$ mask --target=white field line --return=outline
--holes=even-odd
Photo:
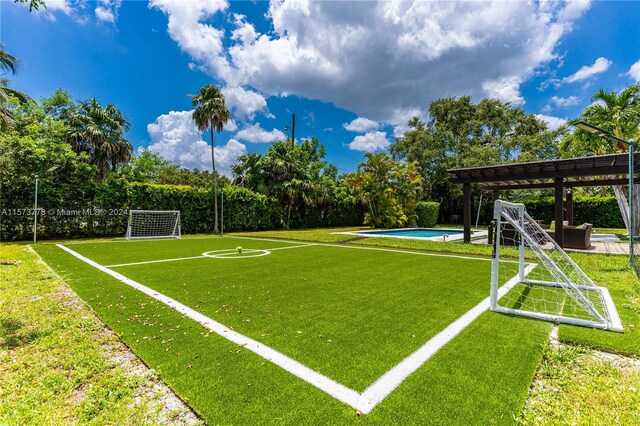
[[[476,319],[490,307],[490,297],[488,297],[471,309],[451,324],[394,367],[379,378],[361,394],[372,404],[372,408],[383,400],[405,380],[410,375],[420,367],[443,347]],[[519,282],[517,274],[499,289],[499,297],[501,297],[513,288]],[[525,269],[525,275],[529,273],[536,265],[527,265]]]
[[[388,252],[418,255],[433,257],[455,258],[460,259],[492,262],[491,258],[476,257],[442,253],[417,252],[408,250],[393,249],[376,247],[360,246],[341,244],[337,244],[317,242],[313,245],[320,246],[335,247],[347,249],[353,249],[368,250]],[[251,237],[231,235],[229,238],[233,238],[277,242],[296,242],[295,240],[291,240],[281,239],[283,240],[255,237]],[[518,263],[518,261],[503,261],[506,263]]]
[[[361,396],[358,392],[346,387],[323,375],[318,373],[281,353],[267,346],[230,329],[222,324],[217,322],[182,304],[173,299],[105,267],[85,257],[61,244],[57,244],[57,246],[75,257],[143,293],[163,303],[219,335],[251,351],[320,389],[337,399],[357,409],[361,406]]]
[[[110,265],[104,266],[108,268],[118,267],[149,264],[168,262],[188,260],[203,258],[206,256],[191,256],[193,257],[174,258],[157,260],[147,261],[136,262]],[[64,247],[62,244],[56,244],[60,247]]]
[[[318,245],[316,244],[301,244],[303,245],[289,246],[281,247],[269,249],[265,249],[269,251],[279,250],[283,250],[297,248],[312,246]]]
[[[348,245],[342,245],[329,243],[315,242],[307,245],[325,246],[352,249],[357,249],[390,252],[394,252],[435,257],[455,258],[482,261],[491,261],[491,258],[467,256],[441,253],[414,252],[414,251],[362,246]],[[299,243],[299,240],[278,239],[270,238],[253,237],[234,235],[225,235],[224,237],[216,236],[188,237],[182,238],[178,241],[183,241],[222,238],[232,238],[264,241],[268,241],[282,243]],[[119,243],[128,242],[125,240],[117,240],[115,241],[76,242],[69,243],[66,245],[76,245],[98,243]],[[160,241],[156,239],[148,240],[135,240],[135,242]],[[504,263],[518,263],[518,261],[509,261],[505,260]],[[160,240],[163,241],[173,241],[176,239]]]
[[[163,303],[219,335],[251,351],[332,396],[338,400],[366,414],[382,401],[407,378],[479,316],[489,308],[489,296],[467,312],[378,379],[361,394],[307,367],[279,352],[246,336],[236,332],[208,317],[160,293],[81,255],[61,244],[55,244],[61,249],[88,264],[147,295]],[[518,283],[517,275],[499,288],[499,297],[505,294]],[[527,275],[536,265],[530,264],[524,269]]]
[[[107,265],[104,267],[109,268],[131,266],[148,264],[190,260],[204,258],[215,258],[212,256],[207,256],[201,255],[199,256],[186,257],[178,258],[173,258],[156,260],[146,261],[127,263]],[[306,247],[316,245],[314,244],[304,244],[302,245],[290,246],[274,248],[266,249],[250,249],[246,250],[247,254],[253,251],[269,251],[288,249]],[[209,253],[223,252],[227,251],[232,252],[236,249],[223,249],[206,252]]]

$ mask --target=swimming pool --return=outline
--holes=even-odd
[[[446,239],[448,241],[463,238],[463,231],[458,229],[451,229],[419,228],[404,228],[402,229],[381,230],[363,231],[359,231],[349,232],[349,234],[371,237],[389,237],[398,238],[417,239],[440,240]]]

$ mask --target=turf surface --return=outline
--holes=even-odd
[[[261,342],[356,390],[361,390],[465,312],[487,296],[490,264],[486,261],[338,247],[312,246],[272,251],[271,255],[253,258],[203,259],[114,267],[120,273],[165,294]],[[210,423],[275,423],[324,422],[405,423],[421,419],[421,423],[511,423],[520,410],[550,330],[550,324],[485,313],[430,360],[368,415],[356,418],[352,409],[254,354],[223,339],[177,313],[51,245],[38,246],[38,251],[52,267],[64,275],[73,288],[124,341]],[[104,265],[196,256],[207,251],[234,248],[241,244],[245,249],[278,249],[299,243],[235,239],[229,237],[172,241],[145,241],[125,243],[69,244],[70,248]]]

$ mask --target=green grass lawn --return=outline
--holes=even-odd
[[[353,235],[335,234],[358,228],[245,233],[234,236],[192,236],[181,240],[68,242],[67,246],[104,266],[187,257],[198,258],[177,261],[110,267],[114,270],[150,287],[243,334],[254,339],[355,390],[362,391],[375,380],[488,295],[491,250],[488,246],[383,238],[353,239]],[[40,244],[35,249],[118,336],[208,423],[261,424],[408,424],[490,424],[537,423],[537,416],[552,422],[547,406],[564,407],[555,395],[533,394],[535,404],[522,411],[534,374],[544,374],[539,362],[553,353],[546,349],[551,323],[485,312],[409,377],[367,415],[358,416],[353,409],[257,355],[221,337],[175,311],[49,244]],[[640,286],[621,255],[571,254],[597,284],[609,287],[625,327],[624,335],[570,326],[560,326],[559,340],[570,345],[582,345],[636,356],[640,355]],[[613,398],[613,394],[573,385],[567,387],[566,402],[580,398]],[[615,418],[615,411],[606,411],[607,401],[603,399],[601,419]],[[231,258],[201,258],[203,252],[224,253]],[[634,418],[623,402],[619,419]],[[270,255],[253,258],[252,250],[272,250]],[[618,400],[628,394],[628,389],[614,394]],[[233,254],[236,246],[244,247],[242,255]],[[317,245],[291,248],[315,240]],[[597,424],[600,413],[587,417]],[[506,248],[501,254],[516,255]],[[572,418],[570,405],[565,418]],[[602,374],[614,375],[605,367]],[[261,236],[269,240],[242,237]]]
[[[623,255],[595,255],[575,253],[571,256],[582,265],[596,284],[608,287],[613,298],[624,327],[624,334],[592,330],[577,327],[561,326],[559,335],[561,342],[582,345],[628,355],[640,356],[640,282],[634,273],[628,265],[628,257]]]
[[[179,424],[185,411],[184,407],[176,409],[166,408],[162,393],[153,389],[158,379],[151,373],[145,373],[139,362],[122,362],[133,357],[113,333],[109,332],[90,309],[41,261],[28,245],[2,244],[0,248],[0,260],[20,262],[0,266],[0,425],[107,424]]]
[[[182,240],[68,244],[70,248],[104,265],[196,256],[208,251],[244,247],[246,253],[253,249],[274,249],[269,256],[219,259],[201,258],[171,262],[113,267],[117,272],[159,291],[357,391],[362,391],[376,379],[472,307],[487,297],[490,268],[489,261],[337,246],[320,245],[278,250],[298,243],[214,237]],[[40,245],[36,249],[121,338],[209,423],[405,423],[428,418],[434,423],[510,423],[518,416],[550,333],[551,325],[486,312],[419,369],[368,415],[356,417],[355,410],[258,356],[210,332],[176,312],[73,257],[53,245]]]

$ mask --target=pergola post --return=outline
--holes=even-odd
[[[499,190],[493,190],[492,193],[492,201],[494,202],[500,199],[500,194]]]
[[[555,226],[555,240],[558,245],[562,248],[564,247],[563,230],[563,200],[564,196],[563,185],[563,178],[561,177],[554,178],[555,198],[555,210],[554,214]]]
[[[566,193],[566,197],[567,213],[566,215],[569,227],[574,225],[574,221],[573,198],[573,193],[572,188],[567,188]]]
[[[471,212],[472,208],[471,203],[471,183],[463,183],[463,213],[464,235],[464,243],[471,243]]]

